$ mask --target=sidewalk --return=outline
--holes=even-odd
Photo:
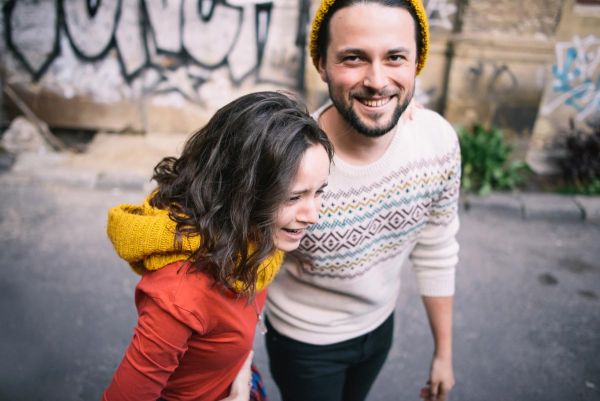
[[[12,168],[6,173],[18,178],[64,185],[107,190],[150,191],[154,184],[150,181],[153,167],[165,156],[178,156],[188,135],[178,134],[159,134],[131,135],[98,133],[82,153],[28,152],[18,154]],[[511,192],[513,193],[494,193],[484,197],[463,194],[461,205],[466,213],[472,210],[485,209],[525,220],[546,219],[557,221],[580,221],[593,224],[600,224],[600,197],[574,196],[544,193]]]
[[[114,137],[97,138],[83,155],[20,154],[9,172],[0,166],[0,239],[1,295],[0,366],[0,399],[59,401],[97,400],[107,386],[130,341],[137,317],[134,304],[134,290],[139,278],[116,254],[106,235],[107,210],[117,204],[139,202],[144,196],[153,165],[183,142],[173,137]],[[486,197],[462,196],[461,227],[457,237],[460,247],[460,261],[457,270],[454,315],[454,364],[457,383],[449,399],[462,401],[499,400],[554,401],[587,401],[600,399],[600,345],[598,341],[600,289],[600,224],[591,224],[591,208],[575,197],[530,193],[506,194],[496,193]],[[395,312],[394,345],[367,401],[416,400],[430,368],[432,347],[430,329],[412,269],[402,269],[402,285]],[[255,362],[263,374],[270,401],[281,401],[270,374],[263,337],[255,337]],[[600,198],[591,198],[597,207]]]

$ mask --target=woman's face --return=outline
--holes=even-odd
[[[299,245],[307,227],[317,222],[321,203],[321,196],[327,183],[330,163],[327,153],[322,145],[313,145],[308,148],[303,155],[296,175],[291,184],[291,189],[287,200],[280,206],[275,220],[274,243],[278,249],[288,252],[295,250]]]

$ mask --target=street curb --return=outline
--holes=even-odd
[[[574,200],[572,196],[552,194],[531,193],[521,194],[520,197],[524,205],[523,210],[523,217],[526,219],[540,219],[564,221],[584,221],[585,217],[585,213]]]
[[[584,196],[575,196],[574,201],[581,207],[584,212],[584,219],[588,222],[600,225],[600,197]]]
[[[461,194],[461,206],[465,213],[481,211],[488,211],[505,215],[506,217],[527,220],[547,220],[561,222],[582,222],[600,225],[600,197],[592,197],[563,195],[551,193],[523,193],[517,192],[507,193],[499,192],[483,196],[468,194]]]
[[[149,192],[155,187],[148,177],[130,173],[101,172],[85,171],[75,171],[61,168],[57,169],[44,170],[36,172],[8,171],[0,174],[1,179],[18,181],[35,182],[41,182],[77,188],[104,190],[117,190],[137,192]]]
[[[3,177],[12,176],[19,180],[27,180],[43,182],[80,188],[107,190],[142,191],[150,191],[153,187],[150,181],[151,177],[130,171],[114,171],[110,170],[100,171],[94,168],[78,167],[71,164],[70,154],[55,152],[38,153],[34,152],[24,152],[17,155],[14,163],[11,167],[2,172]]]

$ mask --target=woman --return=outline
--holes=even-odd
[[[141,206],[121,205],[110,210],[107,232],[117,252],[142,276],[135,293],[138,321],[132,340],[104,396],[104,400],[248,400],[249,363],[255,329],[266,297],[265,289],[279,269],[283,254],[297,248],[307,226],[316,222],[332,156],[332,146],[312,118],[295,101],[280,93],[262,92],[244,96],[219,109],[209,123],[188,140],[180,158],[165,157],[155,168],[153,178],[159,186]]]

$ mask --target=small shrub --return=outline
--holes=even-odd
[[[585,130],[577,127],[572,119],[569,120],[569,129],[565,134],[561,136],[556,145],[561,151],[560,156],[556,156],[555,161],[560,170],[565,183],[563,187],[558,190],[561,192],[574,194],[595,195],[600,195],[600,121],[587,123],[589,129]]]
[[[508,162],[512,149],[505,141],[501,130],[495,128],[487,129],[477,123],[471,130],[463,129],[459,130],[459,137],[462,159],[462,177],[461,182],[463,190],[484,195],[494,190],[510,190],[516,188],[523,180],[523,173],[529,169],[523,161]]]

